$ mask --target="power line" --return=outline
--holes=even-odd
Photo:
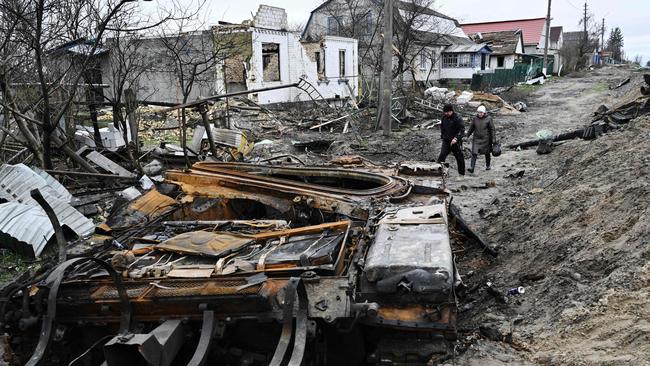
[[[580,8],[576,6],[569,0],[565,0],[567,3],[577,10],[581,10]]]

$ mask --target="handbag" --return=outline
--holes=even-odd
[[[500,156],[502,152],[501,145],[499,142],[494,142],[492,145],[492,150],[491,152],[492,156],[496,157]]]

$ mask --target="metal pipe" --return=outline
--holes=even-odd
[[[270,87],[240,91],[217,95],[212,96],[200,99],[189,103],[181,104],[175,106],[164,110],[164,112],[174,111],[173,110],[191,107],[202,104],[208,101],[214,100],[218,100],[230,97],[244,95],[261,92],[281,89],[293,87],[297,87],[300,83],[293,83],[291,84],[282,85],[278,86]]]
[[[131,177],[127,177],[111,174],[94,173],[86,172],[63,171],[59,170],[44,170],[48,173],[52,175],[60,175],[77,176],[88,177],[105,178],[109,178],[123,180],[128,180],[135,181],[138,179]]]

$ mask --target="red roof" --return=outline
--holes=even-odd
[[[521,29],[523,33],[524,44],[529,45],[536,45],[540,43],[540,41],[546,20],[545,18],[537,18],[533,19],[527,19],[504,21],[487,22],[481,23],[461,24],[461,27],[466,34],[475,34],[481,32],[489,32],[512,31],[519,29]]]

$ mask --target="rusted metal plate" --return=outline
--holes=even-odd
[[[254,242],[255,238],[224,232],[194,231],[178,235],[162,243],[155,246],[156,249],[184,254],[203,256],[220,257],[231,253],[245,246]]]
[[[158,216],[165,212],[176,204],[175,200],[158,192],[156,189],[152,189],[141,197],[132,202],[129,206],[130,209],[143,213],[150,217]]]
[[[281,212],[290,212],[294,206],[305,206],[315,209],[342,214],[359,219],[367,219],[372,199],[402,195],[408,190],[408,182],[400,178],[380,174],[342,169],[322,168],[271,167],[273,166],[233,163],[222,163],[202,162],[194,165],[192,171],[168,171],[166,175],[167,182],[179,185],[187,195],[232,199],[237,198],[254,200],[270,206]]]
[[[118,210],[110,216],[106,222],[101,228],[103,231],[108,232],[112,229],[126,229],[139,224],[143,224],[151,220],[161,216],[169,212],[175,208],[177,204],[176,200],[160,193],[154,188],[142,196],[136,199],[127,205]]]

